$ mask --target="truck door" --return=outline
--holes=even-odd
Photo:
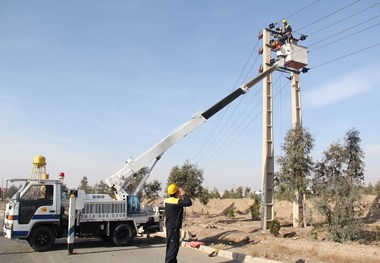
[[[29,224],[29,223],[39,208],[42,206],[41,213],[48,215],[52,213],[56,214],[60,212],[56,210],[54,204],[54,185],[37,184],[33,184],[26,190],[20,199],[19,216],[19,224]]]

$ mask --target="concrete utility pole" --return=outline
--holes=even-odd
[[[293,128],[300,127],[302,126],[302,120],[301,101],[300,82],[300,78],[299,73],[291,72],[291,86],[292,108],[292,124]],[[295,191],[293,198],[293,227],[300,227],[301,219],[303,215],[302,197],[298,191]],[[297,44],[297,42],[293,40],[293,44]]]
[[[272,221],[274,217],[274,207],[273,209],[274,201],[274,159],[273,130],[273,101],[272,78],[272,74],[271,74],[263,80],[263,130],[262,153],[262,188],[263,192],[262,194],[261,217],[261,229],[267,229],[267,223]],[[270,38],[270,32],[265,29],[263,31],[263,71],[267,69],[271,59],[271,50],[269,46]]]

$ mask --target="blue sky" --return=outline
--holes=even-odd
[[[315,137],[314,160],[318,160],[331,143],[342,139],[347,131],[354,127],[359,130],[366,157],[365,181],[374,183],[380,180],[379,98],[379,42],[380,5],[378,1],[287,1],[207,1],[147,1],[48,1],[37,0],[33,1],[0,1],[0,139],[1,177],[30,177],[34,155],[44,155],[47,159],[47,171],[53,179],[62,171],[66,174],[66,184],[70,187],[78,186],[82,177],[87,176],[90,184],[94,184],[118,171],[127,159],[137,157],[199,111],[207,109],[239,85],[255,76],[262,61],[256,50],[263,44],[257,39],[258,32],[272,22],[279,22],[286,17],[292,26],[296,37],[302,33],[310,36],[300,44],[309,47],[309,73],[301,75],[302,113],[303,123]],[[248,186],[255,190],[261,189],[262,99],[262,83],[166,152],[149,180],[158,179],[165,185],[171,168],[188,160],[204,170],[205,185],[211,190],[216,186],[219,190]],[[290,85],[287,74],[277,72],[273,75],[275,155],[280,155],[284,136],[291,125],[291,108]]]

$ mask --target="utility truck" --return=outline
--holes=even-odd
[[[80,190],[73,190],[66,194],[63,190],[63,178],[55,180],[47,179],[8,179],[14,183],[23,183],[23,187],[7,202],[4,217],[3,231],[6,238],[13,238],[26,239],[35,251],[48,251],[53,245],[56,238],[65,238],[71,231],[78,237],[98,237],[111,241],[118,246],[130,244],[134,237],[141,232],[149,233],[162,231],[162,221],[157,207],[141,206],[138,194],[149,176],[152,170],[165,151],[175,144],[237,98],[247,92],[256,84],[279,68],[285,68],[290,64],[298,66],[292,70],[297,70],[307,64],[307,48],[286,43],[277,54],[277,58],[273,62],[266,70],[250,81],[235,90],[204,112],[196,113],[191,119],[180,126],[158,143],[135,159],[127,161],[124,167],[104,181],[114,190],[115,198],[102,194],[86,194]],[[123,188],[124,183],[132,179],[133,175],[141,169],[150,166],[149,170],[133,193],[127,193]],[[68,194],[76,196],[75,213],[75,222],[73,227],[69,227],[69,210],[74,208],[69,206]]]

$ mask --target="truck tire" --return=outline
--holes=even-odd
[[[27,240],[32,248],[36,251],[40,252],[49,250],[53,245],[55,241],[55,235],[53,229],[49,226],[37,226],[37,227],[33,229],[31,234],[30,235]]]
[[[129,244],[133,239],[134,235],[134,231],[132,227],[128,224],[118,224],[113,232],[112,237],[112,239],[113,243],[117,246],[125,246]]]

